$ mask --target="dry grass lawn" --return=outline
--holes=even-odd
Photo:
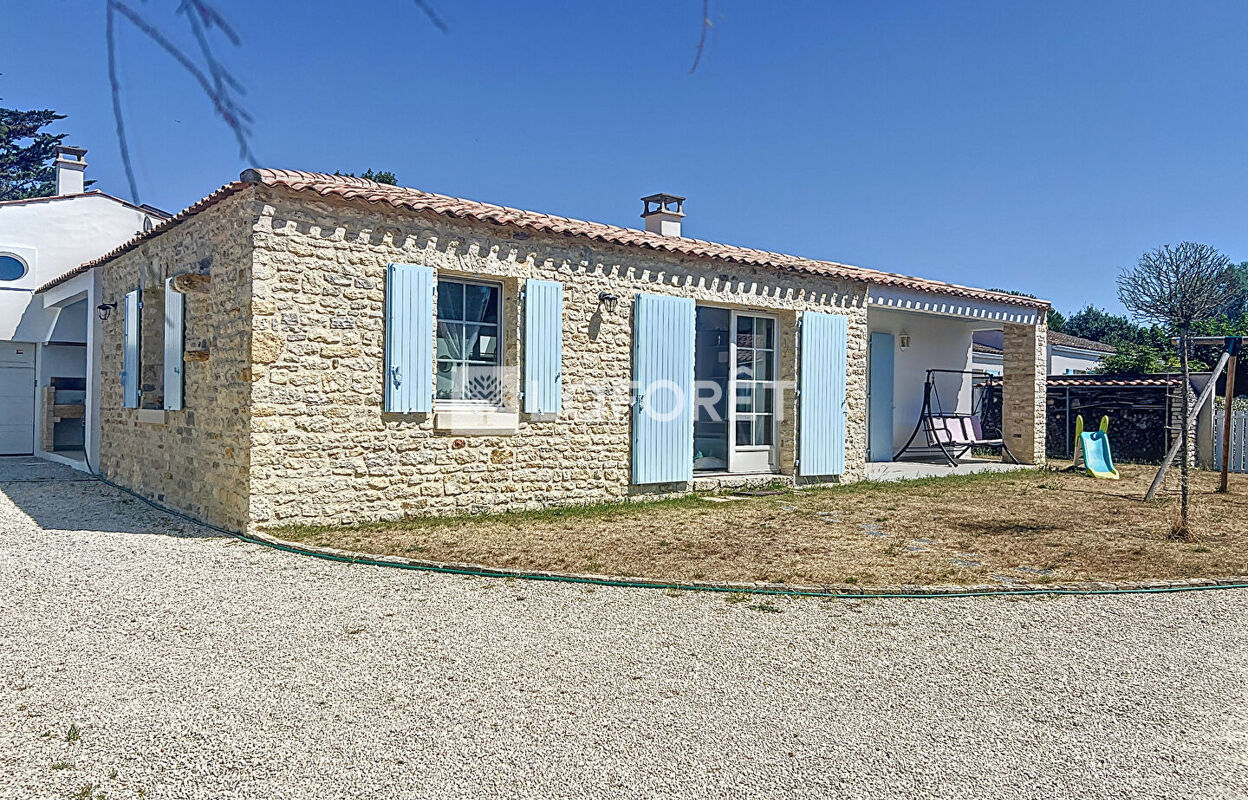
[[[1080,474],[1051,470],[975,475],[888,484],[869,483],[720,502],[701,498],[447,519],[425,518],[345,528],[281,528],[270,532],[289,540],[362,552],[511,568],[687,580],[876,585],[920,584],[1055,583],[1089,580],[1170,579],[1248,575],[1248,475],[1232,475],[1231,494],[1216,494],[1216,473],[1194,472],[1192,541],[1171,541],[1167,537],[1178,511],[1177,469],[1155,502],[1142,499],[1155,467],[1126,465],[1121,482],[1099,481]]]

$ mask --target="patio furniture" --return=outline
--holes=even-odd
[[[975,449],[996,449],[1004,460],[1019,463],[1005,444],[1003,438],[989,438],[984,435],[980,414],[983,393],[973,391],[975,378],[992,379],[992,375],[984,371],[966,370],[931,369],[926,372],[923,405],[915,428],[905,445],[894,455],[894,462],[911,450],[915,457],[941,457],[951,466],[957,466],[962,458]],[[955,401],[954,411],[944,411],[937,384],[937,376],[958,376],[959,392],[967,379],[971,381],[971,412],[957,412]],[[920,431],[924,432],[925,446],[914,444]]]

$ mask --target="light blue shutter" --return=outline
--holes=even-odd
[[[693,396],[695,305],[693,299],[641,294],[636,300],[634,341],[633,484],[684,482],[692,479],[693,442]]]
[[[165,280],[164,343],[164,410],[181,410],[183,406],[183,394],[184,306],[185,295],[172,289],[172,277]]]
[[[395,263],[388,266],[386,292],[386,320],[384,409],[389,412],[410,413],[432,412],[433,378],[434,272],[430,267]]]
[[[803,475],[839,475],[844,472],[846,423],[847,317],[840,315],[812,312],[804,312],[801,323],[799,378],[799,472]]]
[[[139,377],[140,365],[139,361],[140,315],[140,292],[136,290],[125,294],[123,313],[123,358],[121,376],[123,395],[123,406],[127,408],[139,408]]]
[[[524,408],[526,412],[537,414],[557,414],[561,411],[562,309],[563,286],[559,282],[532,280],[526,281],[525,298],[525,377]]]

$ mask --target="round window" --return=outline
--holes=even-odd
[[[22,261],[12,256],[4,255],[0,255],[0,281],[14,281],[22,277],[26,271],[26,266]]]

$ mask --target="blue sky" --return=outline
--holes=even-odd
[[[222,57],[246,87],[245,105],[255,118],[253,148],[263,165],[322,171],[393,170],[405,186],[627,226],[639,225],[640,195],[661,191],[687,195],[687,235],[964,283],[1029,291],[1070,312],[1089,302],[1118,310],[1112,277],[1147,248],[1186,238],[1213,244],[1237,261],[1248,260],[1248,152],[1244,140],[1248,85],[1241,44],[1248,29],[1248,2],[1016,2],[1012,0],[770,3],[711,0],[714,28],[697,72],[689,74],[699,31],[700,0],[559,3],[428,0],[450,27],[441,34],[410,0],[374,0],[351,4],[321,0],[214,0],[244,38],[238,49],[220,42]],[[0,64],[0,102],[9,107],[51,107],[70,116],[60,127],[89,152],[89,173],[106,192],[128,195],[116,140],[105,67],[104,0],[5,3],[6,53]],[[247,164],[191,78],[134,29],[122,24],[119,35],[124,105],[142,200],[175,211],[235,177]],[[173,0],[128,0],[178,42],[193,44]]]

